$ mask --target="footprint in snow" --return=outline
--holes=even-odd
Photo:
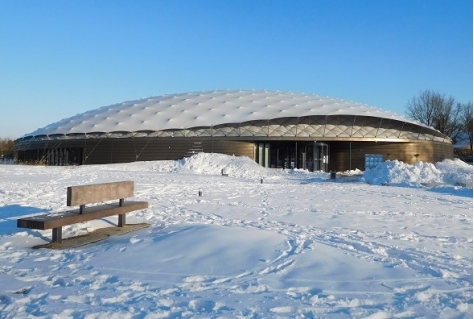
[[[16,294],[20,294],[25,295],[29,293],[33,288],[33,287],[29,286],[31,287],[27,287],[14,291],[8,291],[9,293]]]

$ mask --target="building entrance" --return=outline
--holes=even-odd
[[[265,167],[289,169],[295,168],[304,169],[311,171],[328,171],[329,165],[329,148],[328,144],[316,142],[268,142],[264,143],[256,143],[255,161]]]
[[[314,142],[313,147],[314,161],[314,167],[313,171],[324,171],[324,172],[328,171],[329,163],[329,158],[328,145],[324,143],[320,143]]]

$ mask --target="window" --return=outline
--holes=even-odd
[[[384,162],[384,160],[383,155],[373,154],[365,154],[365,170],[376,167],[378,164]]]

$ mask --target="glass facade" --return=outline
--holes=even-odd
[[[329,148],[327,144],[314,142],[284,142],[281,141],[277,142],[255,143],[255,158],[256,162],[265,167],[288,169],[306,169],[310,171],[328,171],[329,163]]]
[[[384,158],[383,155],[375,154],[365,154],[365,169],[368,169],[376,167],[378,164],[384,162]]]

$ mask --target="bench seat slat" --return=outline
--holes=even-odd
[[[75,210],[67,211],[60,213],[38,215],[17,220],[17,227],[22,228],[38,229],[43,230],[55,228],[96,219],[117,215],[148,208],[148,202],[144,201],[125,201],[123,206],[119,206],[118,203],[100,205],[87,207],[84,213],[79,214],[79,209]]]
[[[67,206],[76,206],[121,199],[129,197],[133,197],[134,191],[134,181],[121,181],[119,182],[114,182],[98,184],[81,185],[77,186],[71,186],[67,188]]]

